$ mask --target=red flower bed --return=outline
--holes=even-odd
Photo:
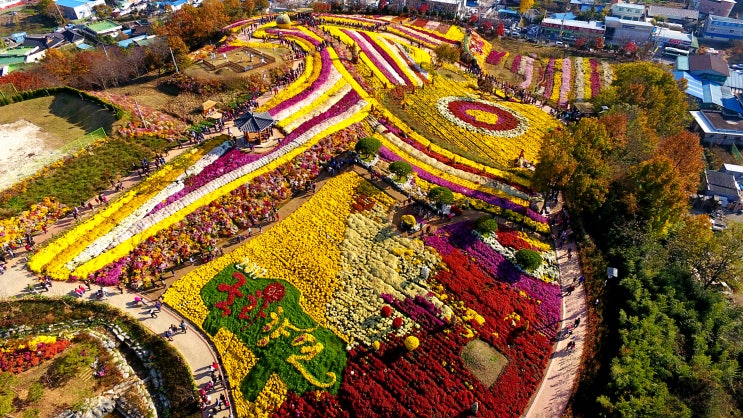
[[[39,343],[35,351],[31,351],[28,347],[14,350],[8,352],[0,351],[0,370],[14,374],[22,373],[38,365],[42,362],[52,358],[70,346],[70,341],[61,339],[53,343],[47,344],[43,343]]]
[[[380,351],[372,352],[362,348],[351,350],[338,395],[334,397],[323,392],[307,392],[302,397],[291,394],[274,416],[281,417],[312,416],[345,417],[358,416],[390,417],[449,416],[463,416],[475,400],[479,403],[481,416],[516,417],[521,415],[540,382],[552,349],[551,341],[532,324],[541,313],[534,298],[521,296],[518,288],[498,280],[493,275],[495,271],[481,268],[478,254],[460,249],[455,240],[449,241],[446,231],[426,239],[427,244],[434,244],[447,268],[439,272],[434,279],[443,285],[453,302],[463,301],[466,307],[474,310],[484,317],[485,323],[479,326],[474,320],[469,323],[435,327],[421,327],[416,334],[420,341],[420,347],[411,353],[404,349],[403,338],[394,337],[381,345]],[[478,336],[504,354],[508,361],[496,383],[490,388],[484,386],[467,368],[460,353],[469,340],[467,328],[474,329]],[[460,311],[456,313],[460,318],[466,312]],[[512,312],[518,313],[520,318],[513,318]]]
[[[501,52],[494,50],[492,50],[486,60],[487,63],[493,65],[498,65],[503,57],[508,53],[505,51],[501,51]]]
[[[600,91],[601,87],[601,79],[600,74],[598,68],[598,62],[594,59],[590,59],[589,62],[591,70],[590,79],[591,90],[591,94],[592,98],[597,96]]]
[[[449,102],[448,108],[456,117],[472,125],[477,127],[494,131],[506,131],[514,129],[519,126],[519,120],[509,112],[498,107],[479,102],[460,100]],[[473,116],[468,113],[473,110],[497,115],[497,119],[495,123],[489,123],[478,120]]]
[[[519,55],[518,55],[514,57],[511,67],[511,71],[514,73],[518,73],[518,71],[522,57]]]
[[[529,249],[539,251],[539,249],[533,246],[525,240],[519,236],[517,232],[508,230],[504,231],[497,231],[497,238],[500,243],[505,246],[513,248],[516,250]]]

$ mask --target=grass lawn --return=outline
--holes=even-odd
[[[12,123],[20,119],[24,119],[39,127],[49,136],[50,146],[60,147],[96,129],[103,127],[109,135],[116,120],[113,114],[96,104],[84,101],[70,94],[63,93],[58,95],[33,99],[4,106],[0,112],[0,124]]]
[[[52,20],[43,16],[37,14],[33,8],[28,8],[21,6],[3,10],[0,14],[0,37],[6,37],[13,33],[22,32],[26,32],[30,34],[48,33],[53,31],[57,27]],[[11,13],[16,11],[16,16]]]

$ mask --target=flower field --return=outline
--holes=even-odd
[[[318,14],[318,27],[293,26],[279,30],[273,22],[259,27],[252,36],[268,39],[263,48],[289,40],[305,51],[303,73],[262,102],[257,110],[270,112],[283,136],[264,153],[248,152],[227,141],[189,150],[86,220],[71,228],[31,256],[29,268],[58,280],[87,279],[104,286],[153,282],[166,270],[189,263],[198,266],[169,287],[163,301],[202,330],[218,350],[233,393],[237,416],[387,416],[392,417],[459,416],[476,400],[487,416],[520,417],[541,381],[552,350],[561,313],[559,275],[547,219],[532,208],[541,197],[530,188],[530,164],[536,162],[543,138],[562,126],[546,112],[531,105],[494,99],[478,90],[476,79],[448,65],[443,71],[433,67],[427,47],[461,44],[481,64],[507,65],[508,53],[492,51],[488,41],[459,27],[426,20]],[[451,189],[457,214],[465,211],[466,218],[440,224],[426,235],[401,233],[391,219],[400,215],[400,202],[348,169],[330,177],[323,175],[363,137],[377,138],[382,146],[369,167],[376,172],[399,160],[409,164],[413,173],[398,186],[422,204],[433,187]],[[544,97],[563,100],[596,95],[611,77],[609,64],[586,59],[544,59],[516,56],[509,65]],[[504,360],[486,380],[465,352],[478,346]],[[318,187],[308,200],[276,224],[279,208],[317,181]],[[517,250],[537,250],[544,262],[528,272],[517,265]],[[486,237],[475,232],[473,220],[484,214],[494,215],[499,231]],[[258,22],[252,19],[225,27],[235,36],[215,48],[233,48],[253,42],[239,39],[241,26]],[[60,211],[51,204],[34,208],[26,217],[36,225]],[[218,251],[227,241],[243,243],[225,254]],[[272,222],[272,226],[242,242],[242,238]],[[9,237],[19,234],[9,225],[0,225]],[[419,227],[426,219],[405,213]],[[164,120],[155,130],[168,128],[170,120]]]
[[[507,68],[524,77],[524,81],[518,86],[523,89],[533,89],[537,95],[558,103],[561,106],[565,106],[569,99],[581,100],[588,100],[598,95],[602,87],[611,84],[613,77],[611,64],[591,58],[575,57],[563,59],[553,59],[536,62],[531,58],[526,56],[516,55]],[[489,63],[496,65],[508,56],[503,57],[494,51],[488,57]],[[535,77],[535,65],[539,65],[541,77]]]
[[[450,416],[466,410],[475,400],[498,416],[519,416],[538,384],[550,353],[559,313],[560,292],[547,273],[531,276],[519,270],[510,260],[514,248],[529,247],[549,256],[550,247],[513,231],[502,232],[502,243],[495,244],[474,234],[470,223],[455,223],[423,241],[398,235],[386,221],[393,199],[351,172],[334,177],[305,204],[280,224],[228,254],[197,269],[174,284],[165,295],[165,301],[208,332],[223,356],[230,381],[236,389],[238,414],[258,416],[330,413],[334,416],[428,416],[434,411]],[[459,352],[472,339],[482,339],[509,359],[495,386],[486,387],[469,371]],[[408,336],[416,336],[421,347],[409,353],[402,343]]]
[[[435,133],[445,148],[456,149],[501,167],[513,167],[513,161],[518,158],[523,149],[526,160],[536,161],[543,136],[557,127],[557,122],[544,112],[535,107],[511,102],[490,102],[471,98],[475,93],[467,84],[454,82],[440,76],[434,84],[405,97],[406,111],[414,118],[424,123],[431,132]]]

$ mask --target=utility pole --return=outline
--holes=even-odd
[[[139,106],[136,100],[134,100],[135,106],[138,113],[143,124],[145,128],[148,128],[148,125],[145,119],[144,119]]]
[[[170,53],[175,67],[176,73],[179,73],[179,69],[177,65],[176,58],[175,60],[174,54],[172,48],[169,47]]]

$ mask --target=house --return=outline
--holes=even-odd
[[[603,37],[605,33],[604,23],[597,21],[587,21],[547,18],[544,18],[541,23],[542,29],[546,36],[553,34],[560,38],[564,37],[570,39]]]
[[[698,10],[701,15],[713,15],[723,17],[728,17],[736,3],[735,0],[699,0]]]
[[[692,131],[702,134],[701,135],[702,142],[713,145],[727,145],[734,144],[737,146],[743,146],[743,118],[738,114],[722,111],[701,110],[690,112],[694,120]]]
[[[611,16],[615,17],[619,19],[631,21],[640,21],[644,20],[645,6],[642,4],[624,3],[620,2],[611,5]]]
[[[738,39],[743,39],[743,21],[731,18],[709,15],[704,22],[701,32],[703,39],[723,41],[730,41]]]
[[[0,50],[0,66],[9,65],[15,65],[23,63],[36,62],[41,58],[38,53],[40,48],[36,47],[29,47],[19,46],[12,48],[7,48]]]
[[[60,48],[71,44],[78,45],[84,41],[84,36],[74,29],[66,28],[63,30],[46,34],[36,35],[27,35],[24,40],[23,45],[27,47],[37,47],[44,52],[48,49],[53,48]]]
[[[122,29],[122,26],[109,20],[104,20],[92,23],[91,23],[83,27],[82,30],[84,34],[92,38],[97,40],[104,36],[109,36],[115,38],[119,35]]]
[[[56,4],[66,19],[77,20],[87,18],[94,15],[94,7],[101,5],[106,5],[105,0],[56,0]]]
[[[412,10],[416,10],[420,12],[427,11],[431,13],[437,12],[441,15],[459,18],[463,17],[466,11],[466,5],[465,0],[409,0],[407,3],[408,8]]]
[[[698,22],[699,17],[699,11],[697,10],[679,8],[655,5],[649,5],[647,12],[647,17],[653,19],[664,17],[667,22],[681,24],[681,25]]]
[[[690,50],[695,43],[695,39],[693,34],[683,32],[662,27],[656,27],[653,37],[653,41],[661,48],[669,47],[686,50]]]
[[[634,21],[621,19],[613,16],[607,16],[605,19],[605,40],[607,44],[624,45],[628,42],[631,41],[638,45],[642,45],[651,41],[653,33],[655,28],[652,23],[644,21]]]
[[[725,163],[720,170],[720,172],[727,174],[733,175],[737,182],[743,181],[743,166],[739,165]]]
[[[729,202],[737,202],[740,198],[740,190],[734,176],[730,174],[709,170],[705,170],[703,183],[704,191],[704,195],[711,197],[718,196],[723,198]],[[722,205],[726,205],[724,201]]]
[[[730,74],[730,72],[727,61],[719,54],[705,54],[701,55],[694,55],[687,57],[688,61],[688,71],[693,75],[704,80],[713,81],[722,84],[724,84]]]

